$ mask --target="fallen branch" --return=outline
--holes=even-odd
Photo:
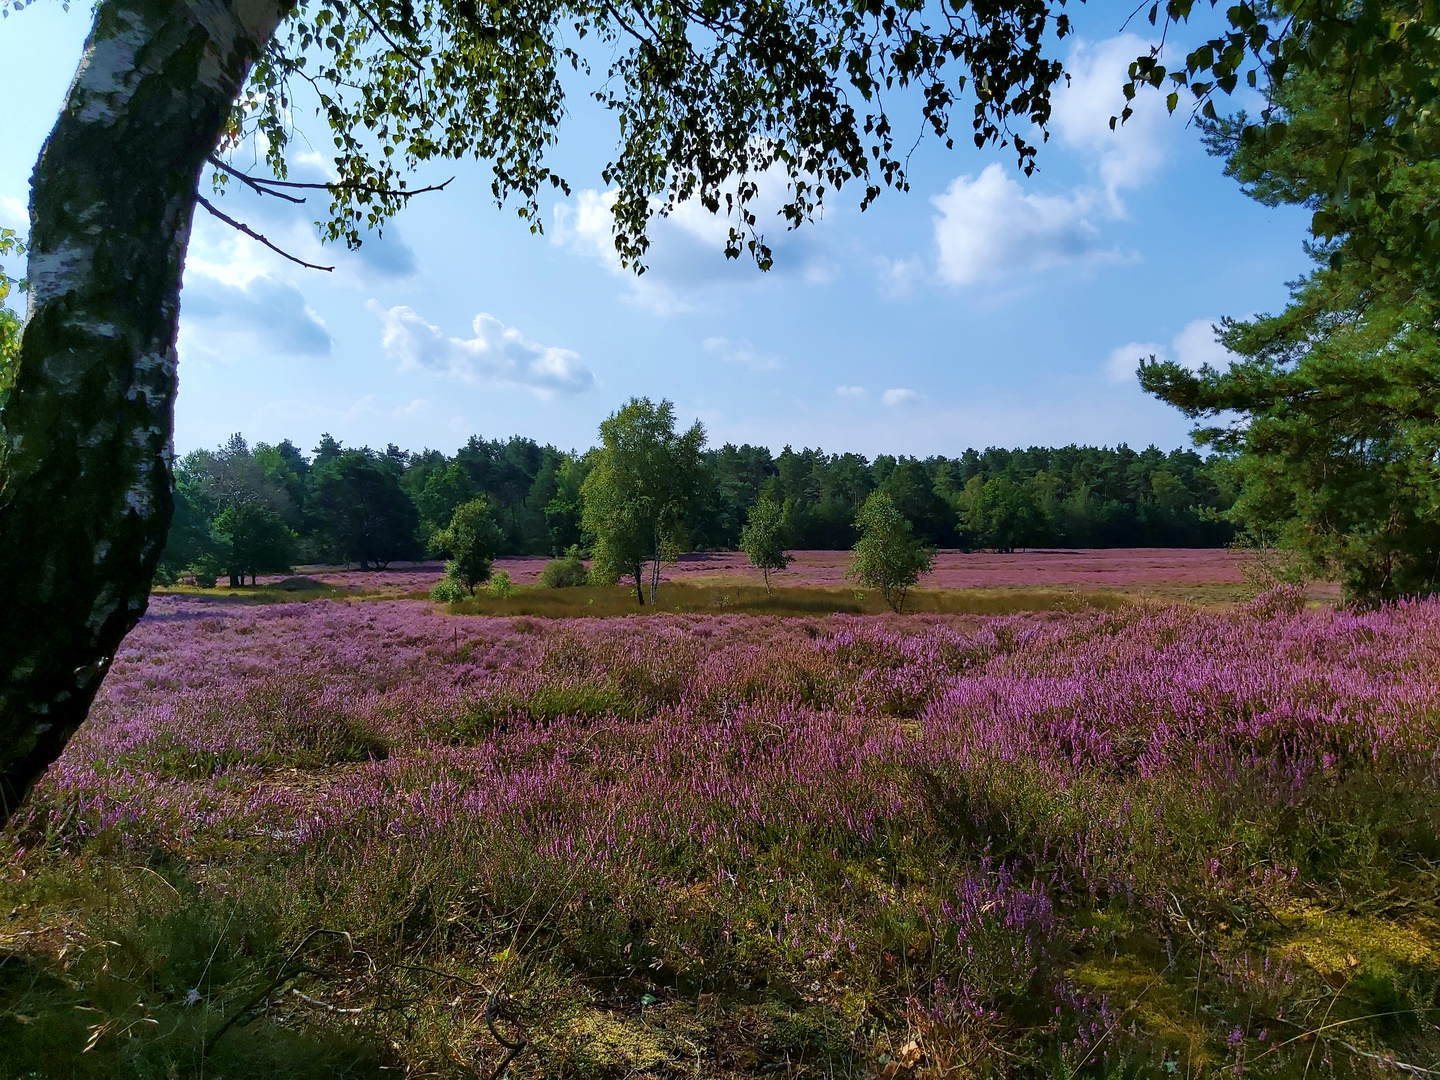
[[[292,949],[273,980],[265,989],[223,1023],[216,1032],[206,1040],[206,1052],[241,1019],[262,1005],[281,986],[302,974],[315,971],[305,965],[291,966],[302,950],[317,936],[332,936],[341,938],[353,949],[353,941],[347,932],[318,928],[311,931]]]

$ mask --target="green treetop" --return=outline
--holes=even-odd
[[[877,490],[867,498],[856,517],[856,527],[861,536],[853,548],[853,559],[850,576],[859,583],[879,590],[892,611],[902,613],[908,593],[932,567],[934,552],[914,538],[910,522],[901,514],[888,494]]]
[[[650,565],[650,603],[656,603],[661,563],[674,560],[686,542],[688,522],[702,470],[701,452],[705,442],[704,428],[698,421],[684,432],[676,432],[674,407],[668,400],[656,405],[644,398],[635,398],[600,425],[602,445],[593,455],[593,465],[582,486],[584,530],[593,537],[594,569],[597,580],[633,579],[639,603],[644,604],[643,568]]]
[[[742,530],[740,541],[741,548],[747,555],[751,564],[761,571],[767,592],[771,593],[770,572],[785,569],[792,560],[786,549],[786,533],[783,507],[770,498],[762,496],[750,509],[748,521]]]
[[[1173,362],[1144,361],[1140,371],[1142,386],[1192,417],[1212,421],[1194,432],[1197,441],[1225,452],[1239,494],[1227,517],[1246,528],[1253,540],[1292,549],[1311,573],[1340,578],[1351,601],[1368,602],[1435,592],[1440,584],[1440,314],[1433,273],[1415,255],[1417,237],[1400,237],[1417,211],[1440,199],[1440,173],[1432,160],[1407,166],[1393,162],[1382,188],[1363,188],[1347,206],[1348,235],[1311,246],[1318,269],[1293,286],[1291,303],[1281,314],[1221,323],[1218,339],[1239,358],[1224,372],[1207,366],[1194,373]],[[1228,170],[1261,202],[1317,204],[1374,103],[1369,92],[1358,95],[1338,72],[1291,77],[1276,102],[1290,135],[1278,145],[1247,137],[1244,115],[1206,126],[1211,149],[1226,157]],[[1381,85],[1410,77],[1398,69],[1380,77]],[[1425,229],[1440,231],[1440,217],[1432,215]]]

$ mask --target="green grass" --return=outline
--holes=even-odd
[[[167,595],[193,597],[241,603],[289,603],[319,599],[356,599],[381,594],[381,590],[364,590],[343,586],[335,586],[307,577],[291,577],[280,582],[257,585],[243,585],[233,588],[226,584],[217,583],[213,588],[182,584],[170,585],[158,585],[152,588],[152,595]]]
[[[680,614],[748,614],[778,616],[810,616],[828,614],[882,614],[890,610],[878,591],[849,588],[776,587],[770,595],[762,586],[701,584],[668,581],[660,586],[657,604],[638,604],[632,587],[522,588],[509,597],[495,598],[480,590],[475,597],[447,607],[454,614],[566,618]],[[1027,611],[1076,611],[1089,608],[1115,610],[1129,602],[1114,592],[1086,592],[1056,589],[977,589],[933,590],[919,589],[907,596],[904,613],[993,615]]]

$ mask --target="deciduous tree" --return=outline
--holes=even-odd
[[[785,569],[792,560],[786,549],[786,534],[783,508],[771,499],[763,496],[750,508],[748,520],[741,533],[741,548],[747,555],[751,564],[761,571],[767,594],[771,593],[770,578],[771,572]]]
[[[666,400],[657,405],[644,398],[635,398],[600,425],[602,445],[594,454],[594,464],[582,487],[584,529],[594,538],[594,563],[597,579],[633,578],[639,604],[646,602],[641,573],[648,563],[650,570],[650,603],[656,603],[661,563],[674,560],[685,545],[687,524],[702,468],[701,455],[705,440],[704,428],[698,421],[683,433],[676,432],[673,404]]]
[[[481,497],[463,503],[456,508],[447,527],[434,535],[432,542],[434,547],[448,553],[447,574],[472,596],[477,586],[490,578],[493,561],[502,538],[493,516],[489,502],[485,497]]]
[[[253,585],[257,574],[287,572],[290,568],[295,537],[279,514],[260,503],[230,505],[214,520],[213,533],[219,544],[219,556],[229,575],[232,588],[241,585],[248,574]]]
[[[14,367],[19,354],[21,320],[6,302],[19,282],[5,273],[4,263],[0,261],[0,410],[4,407],[14,375]],[[24,245],[12,229],[0,228],[0,257],[24,256]]]
[[[358,562],[362,570],[372,567],[383,568],[396,558],[418,558],[421,549],[416,534],[419,522],[414,504],[401,488],[398,479],[373,451],[350,449],[311,469],[311,504],[329,540],[334,555]]]
[[[909,592],[932,567],[934,552],[914,538],[911,525],[898,510],[889,495],[877,490],[867,498],[856,517],[856,527],[861,536],[854,547],[850,578],[866,586],[878,589],[893,612],[902,613]]]

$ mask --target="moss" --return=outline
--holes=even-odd
[[[1440,970],[1440,923],[1428,916],[1416,916],[1403,921],[1329,911],[1303,902],[1296,902],[1276,912],[1292,933],[1279,947],[1281,952],[1299,960],[1324,977],[1359,969],[1373,973],[1386,974],[1409,968]]]
[[[565,1024],[558,1040],[566,1071],[586,1077],[626,1076],[659,1068],[671,1059],[671,1050],[663,1034],[635,1020],[620,1017],[599,1009],[586,1009]]]
[[[1107,995],[1124,1022],[1134,1020],[1173,1049],[1181,1051],[1195,1064],[1203,1064],[1210,1057],[1206,1052],[1206,1033],[1165,975],[1164,970],[1151,967],[1133,955],[1121,955],[1116,957],[1094,957],[1070,969],[1068,975],[1076,985]]]

